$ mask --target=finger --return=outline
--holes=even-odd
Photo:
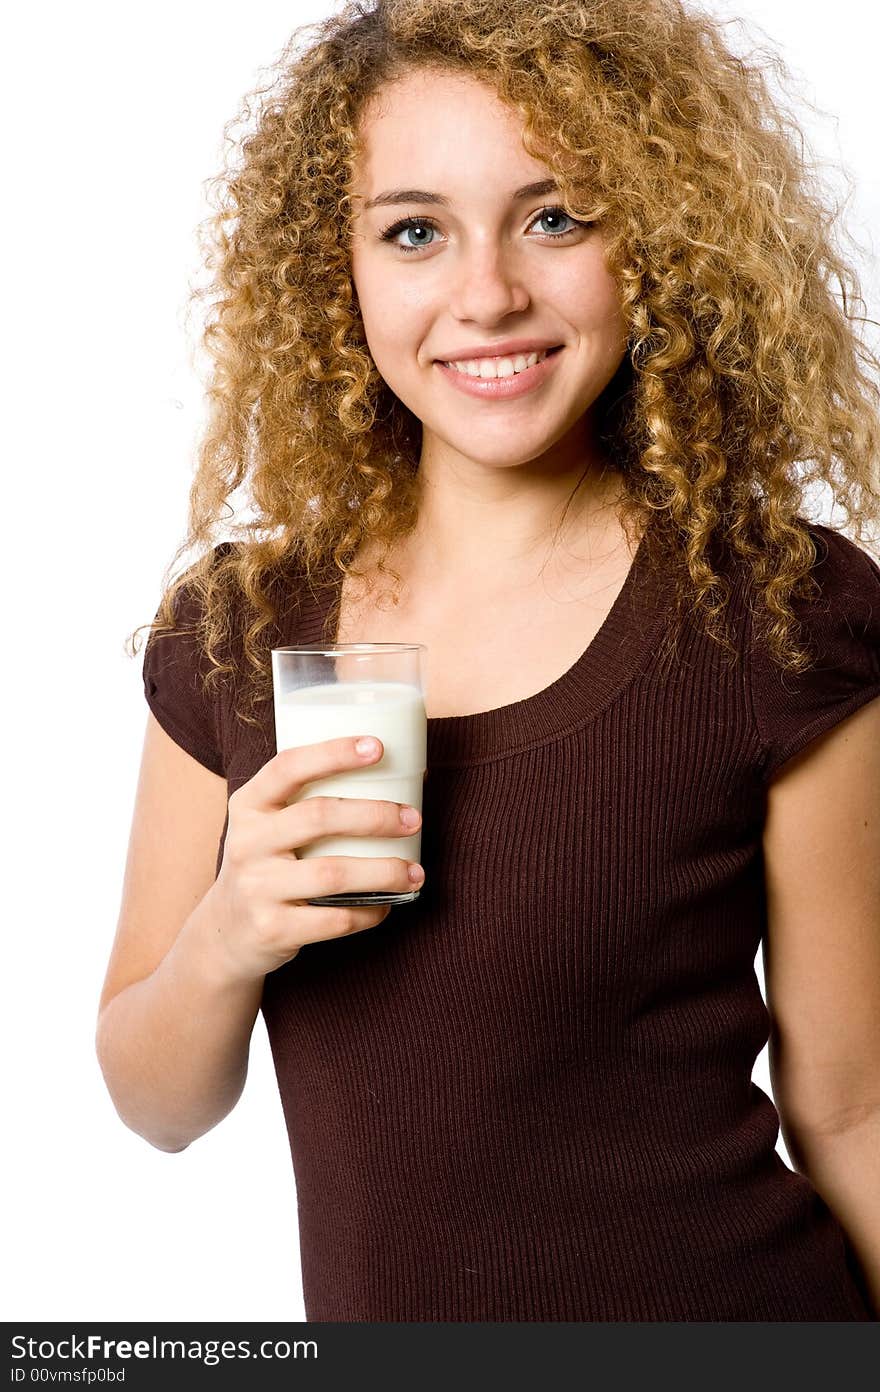
[[[326,856],[300,859],[293,862],[273,861],[268,872],[268,891],[283,902],[302,902],[311,898],[321,898],[339,894],[376,892],[405,893],[419,886],[409,879],[406,859],[391,857]]]
[[[359,736],[354,735],[282,750],[264,764],[252,778],[231,796],[245,806],[267,809],[285,807],[290,798],[308,782],[353,768],[379,764],[384,753],[382,742],[377,740],[378,753],[360,754],[355,747]]]
[[[366,906],[341,906],[307,905],[309,913],[309,930],[311,934],[313,925],[317,925],[323,938],[339,937],[363,931],[377,925],[387,917],[393,907],[390,903]]]
[[[266,824],[272,838],[264,842],[268,854],[289,853],[322,837],[337,834],[371,837],[403,837],[413,835],[421,826],[421,816],[415,823],[408,825],[401,820],[401,811],[409,805],[387,800],[324,796],[315,795],[302,800],[278,811]]]

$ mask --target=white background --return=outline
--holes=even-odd
[[[93,1048],[96,1005],[115,928],[145,720],[140,664],[123,651],[124,636],[156,611],[161,573],[181,538],[203,396],[183,312],[199,260],[193,230],[206,211],[204,183],[222,163],[222,130],[297,24],[331,11],[330,3],[206,0],[136,6],[90,3],[18,7],[6,24],[3,64],[3,312],[6,401],[5,830],[7,906],[3,992],[6,1132],[4,1318],[51,1320],[303,1319],[294,1182],[263,1019],[257,1018],[246,1093],[228,1119],[180,1155],[158,1152],[121,1124],[103,1084]],[[877,21],[863,0],[823,4],[797,0],[714,6],[724,15],[740,15],[780,47],[802,93],[828,114],[802,117],[809,142],[830,168],[845,166],[854,188],[843,219],[863,248],[862,274],[868,314],[878,318],[876,104]],[[765,1053],[753,1076],[769,1092]]]

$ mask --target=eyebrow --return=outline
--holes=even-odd
[[[364,205],[365,210],[382,205],[395,205],[409,203],[418,203],[449,206],[451,200],[443,195],[422,190],[408,189],[387,191],[368,201]],[[559,191],[558,186],[552,178],[525,185],[516,190],[512,196],[515,201]]]

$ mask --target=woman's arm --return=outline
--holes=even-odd
[[[880,861],[880,700],[875,698],[790,759],[770,785],[764,834],[768,918],[764,949],[765,983],[771,1021],[770,1066],[774,1097],[791,1160],[807,1175],[840,1221],[862,1265],[876,1305],[880,1311]]]
[[[250,1039],[262,996],[262,979],[242,984],[223,971],[222,952],[214,925],[211,889],[186,921],[165,957],[150,975],[125,987],[105,1004],[99,1016],[96,1047],[104,1078],[119,1115],[127,1125],[159,1149],[179,1152],[218,1123],[236,1104],[246,1080]]]
[[[245,985],[233,985],[234,975],[223,970],[222,940],[212,927],[217,853],[227,809],[227,781],[198,762],[172,739],[149,711],[133,814],[119,919],[99,1006],[96,1045],[100,1065],[116,1109],[126,1124],[158,1148],[178,1151],[216,1124],[234,1107],[246,1079],[249,1040],[262,995],[262,977]]]
[[[874,1314],[880,1319],[880,1110],[873,1110],[860,1119],[823,1133],[816,1129],[797,1133],[781,1120],[784,1138],[794,1166],[808,1178],[841,1224],[858,1259]]]

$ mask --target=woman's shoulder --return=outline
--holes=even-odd
[[[229,558],[240,559],[245,543],[236,539],[220,541],[187,569],[174,587],[171,605],[172,629],[150,633],[143,655],[142,675],[145,698],[157,721],[188,753],[216,773],[225,771],[230,753],[224,747],[225,733],[235,725],[230,713],[246,692],[254,672],[245,655],[245,630],[266,614],[263,604],[246,603],[238,566],[225,564]],[[292,551],[263,573],[260,587],[272,611],[260,632],[257,641],[266,654],[271,648],[297,640],[299,615],[312,587],[301,559]],[[212,589],[210,603],[215,612],[207,615],[204,585],[197,583],[196,571],[220,580]],[[213,635],[210,656],[204,644],[209,626]],[[153,622],[160,617],[161,605]]]
[[[817,547],[816,578],[827,590],[830,598],[835,592],[835,587],[845,590],[853,590],[867,598],[876,597],[876,588],[880,583],[880,563],[865,549],[843,533],[824,524],[809,522],[808,527]]]
[[[162,616],[162,603],[157,610],[142,658],[142,679],[145,699],[156,720],[171,737],[194,758],[215,773],[222,774],[224,769],[217,686],[211,687],[208,679],[212,668],[203,644],[204,602],[194,576],[198,563],[194,563],[171,587],[171,628],[155,627]],[[207,571],[216,567],[231,550],[235,543],[221,542],[212,548]]]
[[[843,533],[827,525],[804,520],[816,549],[816,559],[810,573],[815,584],[811,595],[793,596],[790,602],[798,624],[797,642],[807,653],[810,665],[801,673],[784,672],[769,649],[762,623],[753,623],[748,661],[754,717],[764,750],[764,775],[768,778],[813,739],[880,694],[880,565],[867,551]]]
[[[855,646],[869,644],[880,619],[880,565],[875,557],[844,533],[826,524],[800,518],[802,526],[813,542],[816,554],[809,575],[813,583],[808,593],[791,595],[789,602],[798,622],[803,625],[803,636],[806,642],[815,644],[819,656],[827,644],[834,644],[834,657],[840,644],[846,646],[850,639]]]
[[[242,540],[224,540],[216,544],[185,572],[175,598],[174,613],[187,620],[200,617],[204,608],[200,588],[195,582],[197,568],[204,574],[220,579],[220,585],[214,589],[213,600],[228,609],[233,628],[242,622],[247,605],[240,566],[248,545]],[[272,563],[266,563],[259,575],[259,588],[274,609],[283,612],[300,603],[311,587],[304,561],[296,549],[289,549]]]

